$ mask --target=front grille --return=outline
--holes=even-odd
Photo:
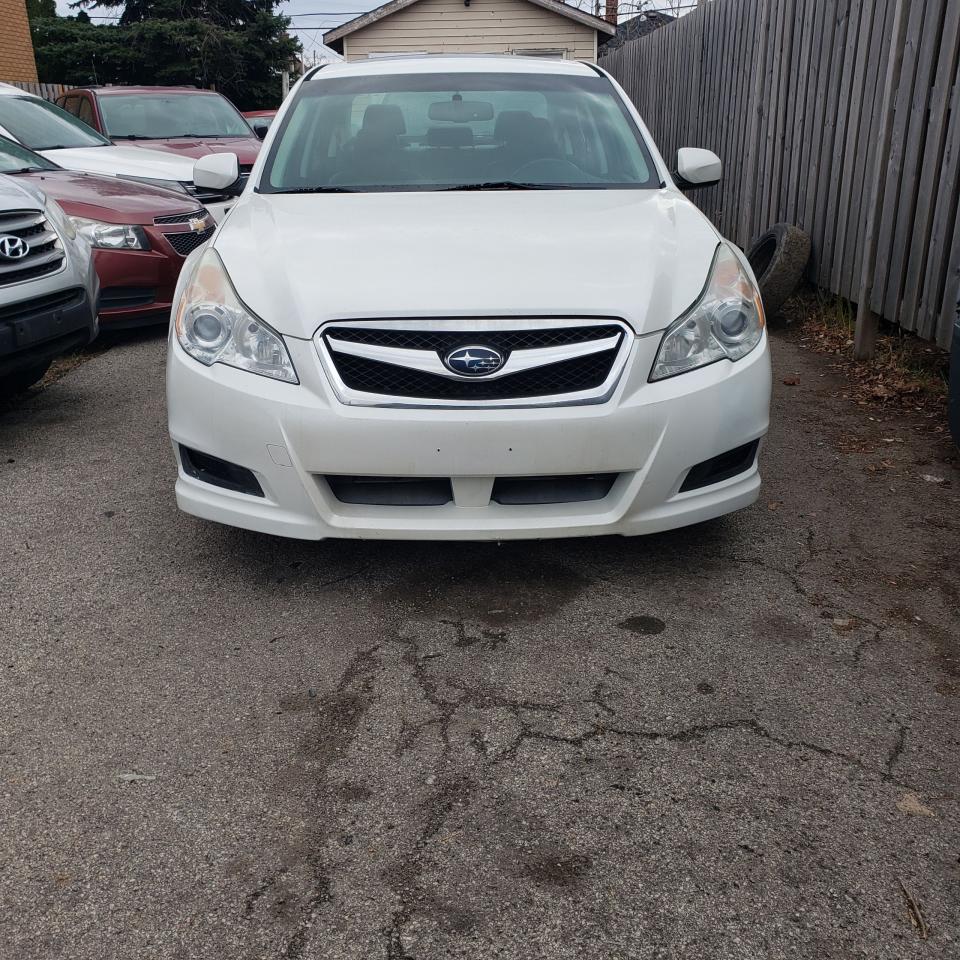
[[[466,344],[483,344],[508,355],[512,350],[562,346],[617,336],[622,333],[622,328],[613,324],[599,326],[513,330],[475,331],[433,331],[331,326],[324,329],[325,336],[356,343],[420,350],[433,350],[444,353]]]
[[[165,238],[179,255],[186,256],[209,239],[215,231],[215,226],[212,225],[199,232],[168,233],[164,234]]]
[[[546,403],[598,403],[607,398],[626,360],[628,331],[623,323],[608,320],[540,319],[487,319],[481,320],[338,321],[321,329],[316,338],[317,347],[340,398],[350,403],[415,402],[459,405],[504,403],[544,398]],[[472,347],[486,348],[500,354],[499,365],[485,375],[462,373],[446,363],[452,353]]]
[[[43,212],[38,210],[18,210],[0,212],[0,236],[16,236],[28,244],[28,253],[21,258],[13,259],[0,255],[0,287],[54,273],[61,269],[65,255],[58,236],[50,226]]]
[[[189,213],[157,217],[153,221],[155,225],[187,223],[191,220],[198,219],[203,219],[208,216],[208,212],[203,208],[199,208]]]
[[[363,392],[409,398],[455,400],[485,400],[518,399],[580,392],[597,388],[605,381],[618,351],[610,350],[490,380],[479,379],[459,380],[349,355],[334,354],[338,371],[347,387]]]

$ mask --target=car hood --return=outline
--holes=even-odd
[[[90,218],[110,223],[137,224],[150,225],[156,217],[189,213],[198,210],[198,202],[181,193],[114,177],[107,177],[64,170],[29,173],[18,175],[18,179],[29,182],[57,201],[69,215]]]
[[[182,157],[196,159],[209,154],[230,152],[237,154],[240,165],[252,165],[256,160],[259,153],[261,141],[255,137],[232,137],[205,140],[201,138],[176,138],[156,140],[132,141],[128,144],[120,138],[119,143],[137,148],[165,152]]]
[[[41,209],[44,205],[44,195],[38,191],[35,185],[22,182],[19,177],[0,175],[0,212],[21,209],[26,202]]]
[[[351,318],[489,316],[596,316],[624,318],[641,334],[662,330],[699,298],[720,238],[705,217],[675,189],[619,191],[586,190],[374,193],[334,195],[277,195],[246,193],[213,241],[242,301],[283,334],[307,339],[325,321]]]
[[[183,157],[176,157],[162,151],[142,149],[128,146],[99,146],[45,150],[37,151],[44,156],[67,169],[112,176],[142,177],[183,182],[193,182],[193,160]]]

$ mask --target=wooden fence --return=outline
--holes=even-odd
[[[13,85],[48,100],[53,101],[61,94],[70,88],[67,85],[56,83],[14,82]]]
[[[877,230],[870,308],[877,314],[945,347],[949,345],[960,283],[960,0],[713,0],[674,22],[599,59],[635,102],[669,164],[680,146],[702,146],[715,150],[725,162],[723,183],[690,195],[724,233],[742,246],[763,229],[781,220],[801,226],[812,236],[811,281],[851,300],[858,301],[872,206]],[[886,128],[890,154],[877,163]]]

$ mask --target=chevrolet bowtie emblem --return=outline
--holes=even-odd
[[[199,218],[193,218],[188,221],[189,227],[192,232],[201,232],[205,227],[205,219]]]

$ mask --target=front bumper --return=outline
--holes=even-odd
[[[679,492],[692,466],[763,436],[768,428],[771,373],[766,339],[746,358],[736,363],[725,361],[658,383],[646,382],[661,336],[637,337],[618,387],[606,403],[580,406],[486,410],[363,407],[342,405],[335,397],[311,341],[286,339],[301,383],[293,386],[219,364],[207,368],[186,355],[171,334],[167,377],[169,426],[179,467],[176,494],[180,509],[199,517],[261,532],[299,538],[460,539],[490,540],[649,533],[703,521],[749,505],[759,496],[760,479],[756,463],[739,475],[701,489]],[[451,478],[455,500],[441,506],[395,506],[347,504],[334,497],[325,475]],[[567,503],[508,505],[489,501],[492,478],[596,474],[618,474],[604,499]],[[189,476],[180,459],[179,444],[252,470],[263,491],[263,498],[224,489]]]

